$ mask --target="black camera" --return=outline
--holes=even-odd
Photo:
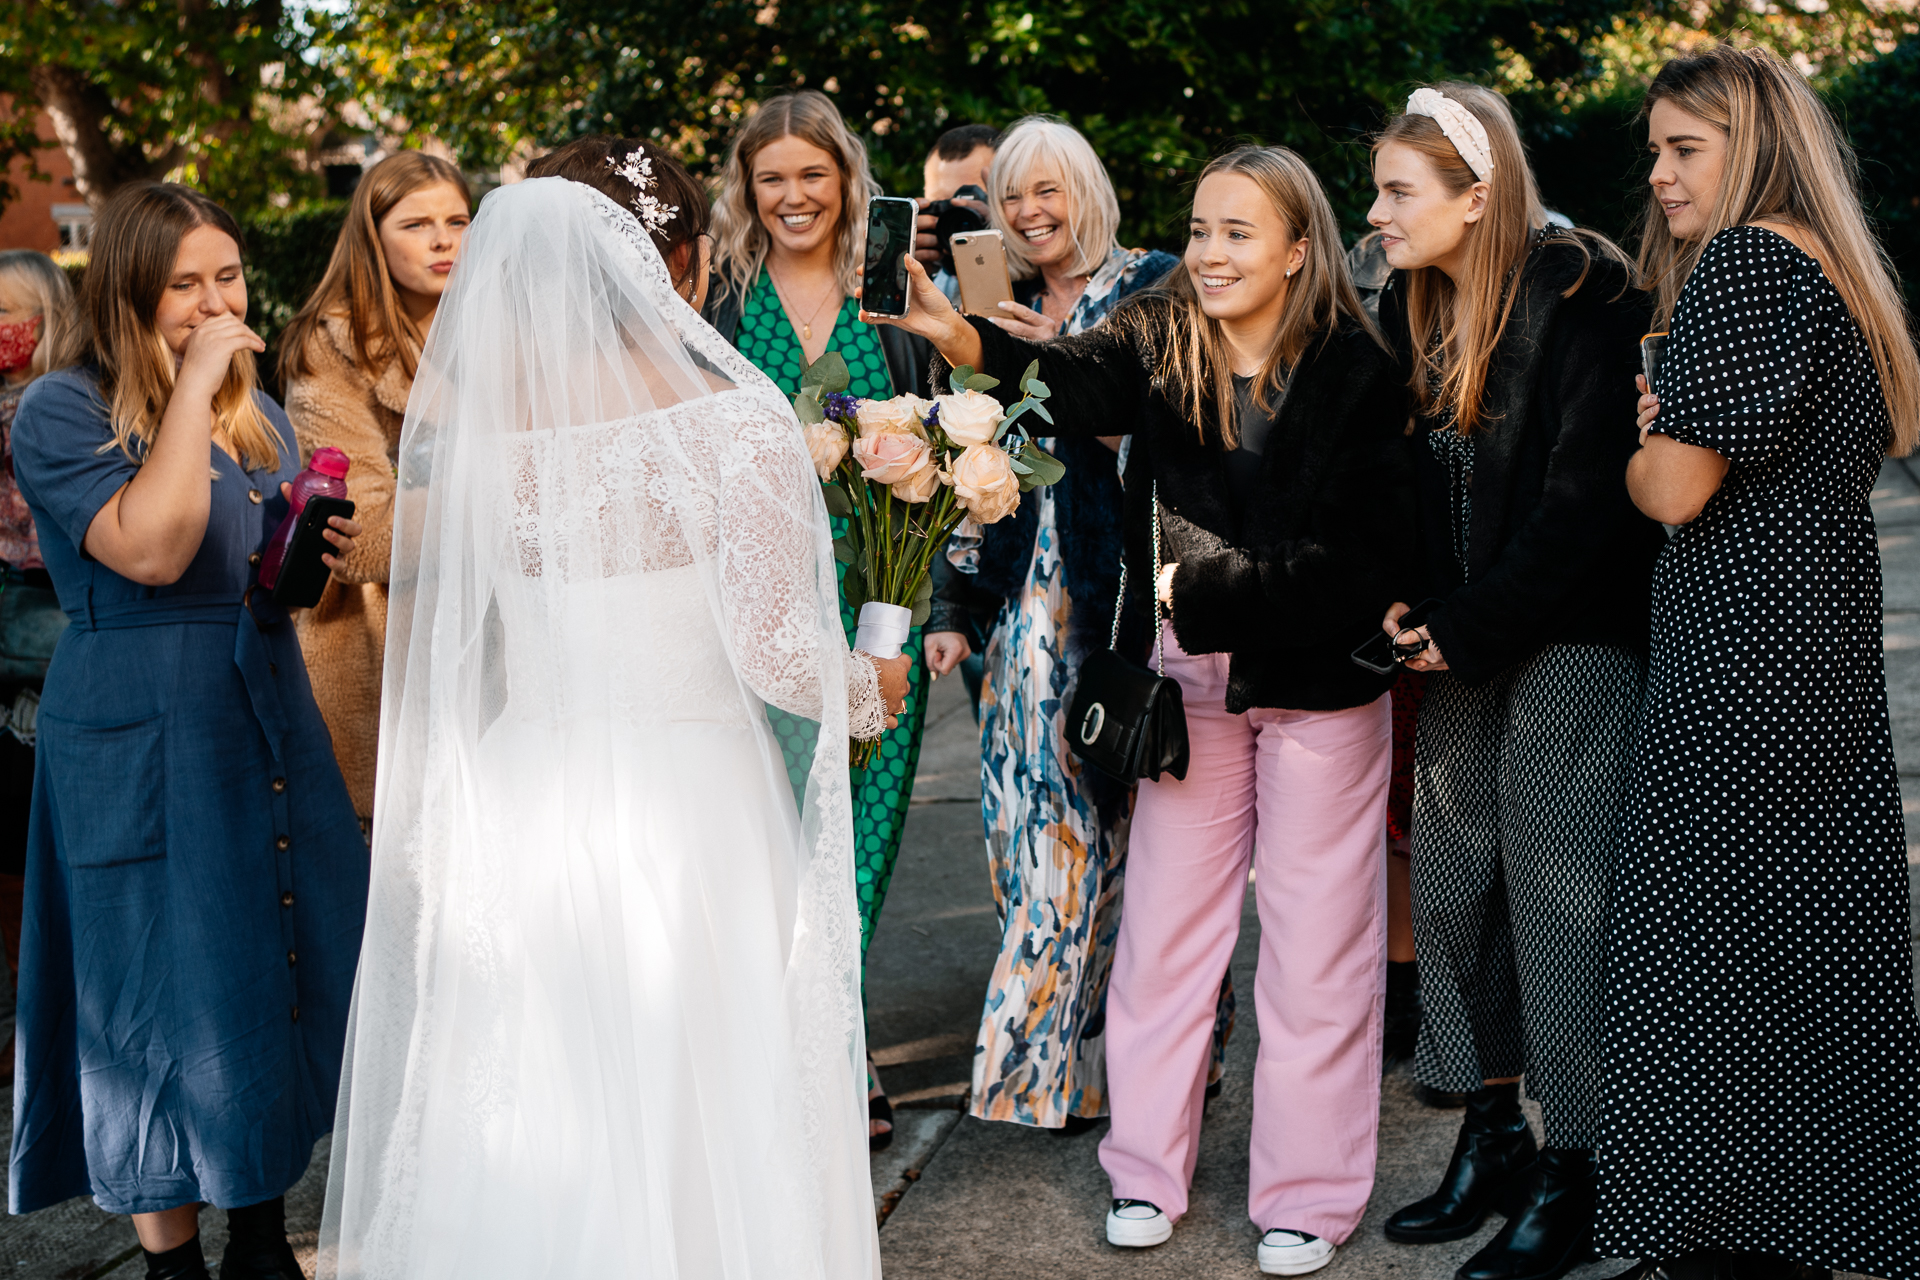
[[[935,217],[934,234],[942,268],[951,274],[954,270],[950,241],[953,234],[984,230],[990,225],[986,214],[962,205],[956,205],[952,199],[921,203],[919,213]],[[954,197],[973,200],[984,206],[987,202],[987,194],[980,186],[969,184],[958,188]]]

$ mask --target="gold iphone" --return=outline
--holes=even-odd
[[[962,311],[967,314],[986,316],[1001,315],[997,305],[1001,301],[1013,301],[1012,285],[1001,232],[992,230],[956,233],[951,238],[955,274],[960,288]]]

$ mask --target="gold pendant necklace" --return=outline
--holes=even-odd
[[[812,320],[816,318],[832,292],[828,296],[823,296],[801,326],[803,343],[810,342],[812,335],[811,328]],[[768,274],[775,287],[777,296],[780,300],[784,309],[788,311],[790,322],[797,314],[797,309],[792,307],[769,264]]]

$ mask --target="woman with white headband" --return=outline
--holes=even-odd
[[[1470,1095],[1462,1133],[1437,1192],[1391,1215],[1386,1235],[1405,1244],[1451,1241],[1473,1234],[1496,1207],[1510,1213],[1504,1228],[1458,1271],[1458,1280],[1551,1280],[1588,1255],[1594,1208],[1604,931],[1631,740],[1645,677],[1651,568],[1663,531],[1635,510],[1624,484],[1638,347],[1651,308],[1620,251],[1597,233],[1549,228],[1509,110],[1494,92],[1449,82],[1419,89],[1374,144],[1376,200],[1369,217],[1395,270],[1381,296],[1380,320],[1417,401],[1412,449],[1429,607],[1418,620],[1397,602],[1383,621],[1411,669],[1433,672],[1417,735],[1412,864],[1415,928],[1427,1014],[1416,1053],[1416,1076],[1431,1087]],[[1544,1144],[1537,1146],[1518,1101],[1521,1076],[1544,1113]]]

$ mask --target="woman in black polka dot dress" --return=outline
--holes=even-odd
[[[1673,321],[1653,395],[1641,401],[1645,444],[1628,468],[1629,489],[1644,512],[1680,528],[1657,563],[1649,685],[1610,933],[1607,1079],[1597,1243],[1603,1253],[1648,1258],[1674,1277],[1761,1274],[1773,1259],[1894,1278],[1920,1277],[1920,1022],[1915,1011],[1904,834],[1883,680],[1880,569],[1869,496],[1885,451],[1908,452],[1920,427],[1920,376],[1897,292],[1862,217],[1838,131],[1802,78],[1770,53],[1723,48],[1667,64],[1648,94],[1654,204],[1642,264]]]

